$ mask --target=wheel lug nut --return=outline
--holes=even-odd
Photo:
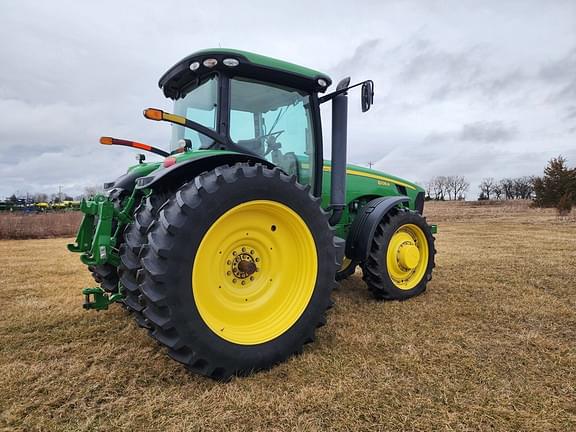
[[[253,275],[252,277],[251,275],[250,280],[253,281],[254,279]]]
[[[231,275],[231,272],[229,271],[227,271],[227,275]]]
[[[244,285],[245,285],[245,281],[242,281],[241,284]]]
[[[255,253],[254,250],[251,250],[250,253],[251,254],[253,255]]]
[[[245,252],[246,250],[246,249],[244,246],[242,249],[242,252]]]
[[[234,277],[233,282],[234,283],[236,283],[236,279]]]

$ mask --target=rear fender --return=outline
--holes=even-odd
[[[269,168],[277,167],[265,159],[253,155],[229,153],[224,154],[214,154],[178,162],[167,168],[161,168],[144,177],[141,177],[136,180],[136,189],[144,189],[150,188],[155,189],[176,187],[192,179],[202,173],[223,165],[232,165],[236,163],[260,163]]]

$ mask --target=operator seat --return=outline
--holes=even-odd
[[[259,156],[263,157],[265,152],[263,139],[259,138],[254,139],[240,140],[237,141],[237,145],[244,148],[249,151]]]

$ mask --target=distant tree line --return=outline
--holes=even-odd
[[[492,177],[483,178],[479,184],[480,194],[477,200],[489,200],[493,199],[498,200],[502,199],[506,200],[519,199],[532,199],[534,196],[534,183],[535,177],[531,176],[521,176],[523,177],[507,178],[497,180]]]
[[[464,200],[471,184],[462,176],[454,175],[451,176],[439,176],[433,177],[430,181],[426,183],[426,198],[429,200],[437,200],[441,201],[448,200]]]
[[[494,200],[531,199],[536,207],[556,207],[561,215],[568,214],[576,203],[576,167],[571,168],[567,165],[567,161],[564,157],[560,156],[550,160],[544,171],[544,176],[526,176],[497,180],[492,177],[483,178],[479,186],[480,192],[478,200]]]

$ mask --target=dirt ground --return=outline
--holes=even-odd
[[[316,343],[307,346],[303,354],[269,371],[222,384],[192,375],[170,359],[119,306],[99,313],[83,311],[80,289],[94,284],[77,256],[65,251],[66,239],[0,241],[0,429],[13,431],[212,430],[301,430],[512,431],[576,431],[576,222],[558,219],[552,211],[530,209],[525,205],[482,205],[433,203],[427,207],[428,220],[439,224],[437,266],[427,293],[405,302],[378,302],[371,299],[361,279],[361,271],[340,285],[326,326],[319,330]]]

